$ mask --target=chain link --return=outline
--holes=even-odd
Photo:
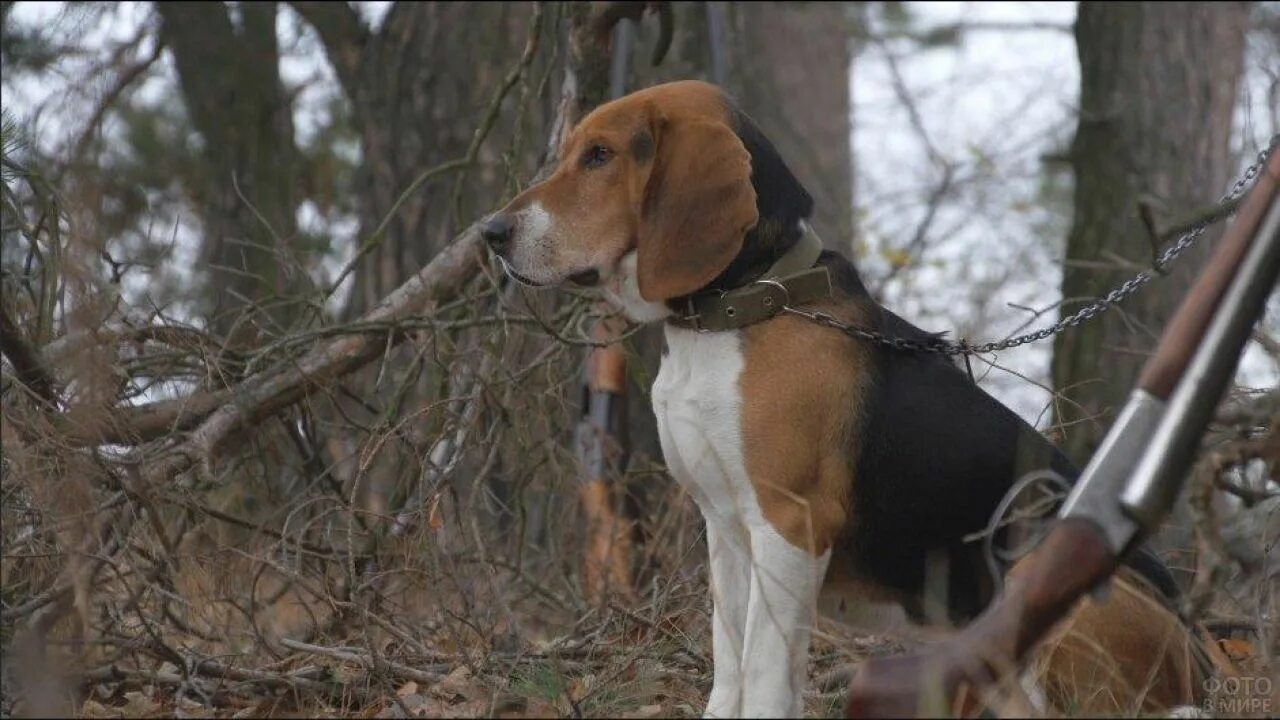
[[[917,340],[887,335],[880,332],[844,323],[827,313],[784,306],[783,311],[809,320],[820,325],[838,330],[852,337],[869,341],[895,350],[911,352],[931,352],[950,356],[986,354],[1013,348],[1048,338],[1085,322],[1125,300],[1150,281],[1156,272],[1160,272],[1197,240],[1212,222],[1201,221],[1157,257],[1154,270],[1144,270],[1092,303],[1053,324],[1032,332],[1003,340],[973,345],[964,340],[953,342],[939,338]],[[1220,204],[1233,201],[1240,197],[1264,166],[1268,157],[1280,144],[1280,134],[1272,136],[1268,147],[1259,152],[1256,162],[1244,171],[1242,176],[1220,200]]]

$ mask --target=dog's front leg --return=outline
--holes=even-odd
[[[741,715],[743,646],[746,627],[751,577],[749,539],[745,526],[735,519],[716,519],[707,515],[707,541],[709,553],[710,582],[713,605],[712,619],[713,685],[704,715],[710,718],[733,718]]]
[[[817,594],[830,557],[830,551],[818,557],[787,542],[770,524],[762,523],[751,528],[751,579],[743,653],[743,717],[799,717],[803,715],[803,690],[806,684],[808,652],[816,611]]]

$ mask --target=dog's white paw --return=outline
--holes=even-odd
[[[717,686],[712,688],[706,709],[703,714],[703,718],[735,718],[740,716],[741,687]]]

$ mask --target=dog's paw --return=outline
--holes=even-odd
[[[707,706],[703,714],[703,718],[735,718],[741,716],[740,709],[741,687],[735,687],[719,686],[712,689]]]

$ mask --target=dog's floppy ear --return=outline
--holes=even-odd
[[[648,301],[659,302],[691,293],[706,285],[728,266],[740,250],[746,233],[757,223],[756,197],[751,181],[751,156],[734,131],[725,122],[703,117],[658,118],[651,125],[656,145],[655,163],[646,185],[640,218],[637,245],[637,278],[640,295]]]

